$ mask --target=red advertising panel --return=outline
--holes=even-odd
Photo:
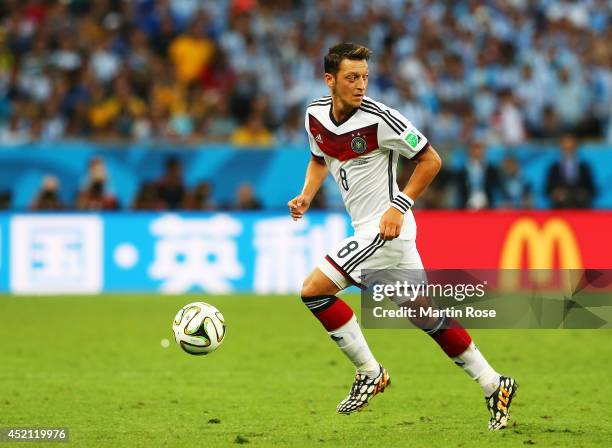
[[[482,269],[578,269],[585,268],[612,269],[612,212],[580,211],[556,212],[451,212],[415,211],[418,228],[417,243],[425,268]]]

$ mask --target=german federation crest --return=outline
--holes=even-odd
[[[362,154],[366,151],[367,147],[367,143],[365,139],[360,136],[356,136],[358,137],[354,137],[351,141],[351,148],[354,152],[358,154]]]

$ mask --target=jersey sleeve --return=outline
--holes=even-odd
[[[309,143],[310,149],[311,154],[318,159],[323,160],[324,158],[324,154],[319,147],[312,134],[310,130],[309,125],[308,113],[306,113],[305,118],[305,129],[308,136]]]
[[[415,156],[429,145],[428,139],[409,121],[397,111],[393,109],[387,109],[384,113],[379,126],[379,146],[398,152],[403,156],[410,159]]]

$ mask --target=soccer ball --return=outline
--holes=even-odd
[[[225,321],[223,316],[217,308],[207,303],[201,302],[194,302],[183,307],[177,314],[173,322],[173,330],[177,344],[186,352],[193,355],[206,355],[216,350],[221,344],[224,338],[226,332]]]

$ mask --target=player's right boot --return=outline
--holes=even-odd
[[[337,412],[344,414],[349,414],[356,411],[360,411],[367,406],[369,402],[376,394],[381,393],[391,384],[389,375],[386,369],[379,364],[380,369],[377,377],[370,377],[362,373],[357,373],[349,394],[345,399],[341,401],[337,407]]]
[[[511,403],[518,387],[518,383],[513,378],[501,376],[499,386],[492,395],[485,398],[488,409],[491,415],[488,427],[489,430],[498,430],[506,427],[509,416],[509,412]]]

